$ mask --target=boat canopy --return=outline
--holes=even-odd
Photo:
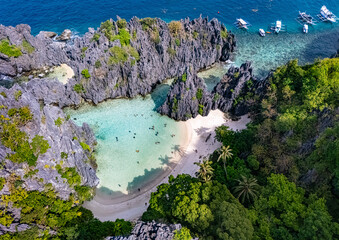
[[[247,22],[244,20],[240,18],[239,20],[238,18],[239,23],[241,23],[243,25],[247,25]]]
[[[281,21],[276,21],[276,26],[277,28],[281,28],[282,24]]]
[[[321,7],[321,11],[323,11],[327,16],[331,16],[332,14],[327,8],[325,5]]]

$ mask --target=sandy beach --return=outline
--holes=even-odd
[[[119,218],[122,218],[126,220],[137,220],[147,208],[150,197],[152,192],[156,191],[156,186],[168,182],[168,176],[171,175],[176,176],[184,173],[195,177],[195,173],[198,169],[198,166],[193,163],[202,160],[203,156],[208,156],[221,146],[221,144],[215,140],[215,128],[222,125],[227,125],[233,130],[240,130],[246,128],[246,126],[250,121],[247,115],[242,116],[240,120],[234,121],[225,118],[225,115],[219,110],[213,110],[207,117],[198,116],[195,118],[181,123],[185,126],[186,132],[186,138],[183,140],[179,150],[175,153],[171,162],[161,176],[160,176],[146,187],[142,188],[142,191],[110,200],[104,199],[97,195],[89,202],[85,202],[84,207],[91,210],[95,216],[102,221],[112,220],[113,221]]]
[[[54,68],[52,73],[49,74],[48,77],[53,78],[57,78],[61,83],[66,84],[68,83],[68,80],[74,77],[74,73],[73,69],[66,64],[61,64],[61,65]]]

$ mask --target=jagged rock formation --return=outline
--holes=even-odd
[[[173,232],[176,230],[180,230],[182,225],[178,224],[172,224],[168,225],[160,223],[156,223],[155,221],[150,222],[146,222],[138,221],[135,226],[130,236],[126,237],[109,237],[105,239],[108,240],[140,240],[144,239],[153,240],[169,240],[173,239],[175,233]]]
[[[266,88],[267,80],[259,80],[253,76],[253,70],[250,62],[246,62],[239,68],[235,67],[231,67],[218,84],[216,85],[211,93],[207,91],[204,81],[188,70],[184,75],[187,80],[183,81],[183,76],[174,81],[169,91],[165,103],[157,110],[162,114],[166,115],[176,120],[186,120],[199,114],[205,116],[212,110],[219,109],[224,112],[230,112],[237,116],[243,115],[249,111],[252,99],[251,97],[257,94],[262,97]],[[251,95],[247,95],[250,91]]]
[[[195,74],[191,74],[188,68],[186,72],[179,78],[175,79],[168,93],[167,98],[164,104],[158,109],[159,113],[167,115],[172,118],[176,120],[186,120],[195,117],[199,114],[205,116],[210,112],[212,105],[212,99],[210,94],[207,90],[204,81]]]
[[[79,173],[82,177],[82,185],[86,185],[94,188],[99,182],[94,169],[88,164],[90,154],[81,147],[80,142],[84,142],[93,149],[96,143],[95,137],[92,131],[86,123],[80,128],[71,121],[67,119],[61,108],[48,104],[42,104],[30,90],[29,86],[22,86],[15,85],[10,89],[0,88],[1,95],[0,96],[0,106],[6,106],[6,109],[17,108],[28,106],[33,116],[32,120],[22,127],[21,130],[27,133],[30,139],[37,135],[41,136],[48,141],[50,147],[45,154],[39,156],[34,169],[38,169],[37,173],[32,178],[24,178],[25,173],[24,169],[28,169],[27,163],[16,164],[6,158],[7,154],[12,152],[11,150],[0,144],[0,160],[3,167],[0,171],[1,176],[7,178],[11,174],[15,172],[24,182],[25,189],[29,191],[37,190],[41,192],[46,184],[51,183],[55,190],[62,199],[67,199],[72,190],[69,186],[67,182],[63,181],[55,166],[61,162],[63,167],[76,167]],[[8,189],[5,185],[0,194],[8,194]],[[63,122],[59,127],[55,122],[59,117]],[[21,90],[22,95],[15,100],[15,94]],[[68,155],[66,158],[62,158],[62,152]]]
[[[10,43],[21,46],[25,40],[35,49],[32,53],[24,50],[22,56],[15,58],[0,54],[0,75],[13,77],[19,74],[24,74],[35,69],[40,69],[47,66],[54,66],[65,63],[73,68],[76,80],[72,84],[79,83],[83,85],[84,89],[82,97],[87,100],[97,103],[109,98],[124,97],[132,97],[138,94],[146,95],[159,83],[166,79],[183,74],[188,64],[190,64],[193,72],[206,67],[218,61],[226,61],[235,47],[234,35],[226,32],[226,28],[216,19],[199,18],[191,21],[189,19],[181,20],[179,32],[174,34],[168,24],[159,19],[140,20],[135,17],[125,25],[130,37],[129,43],[121,42],[118,38],[120,30],[117,23],[111,20],[109,29],[105,28],[95,30],[91,29],[84,36],[65,43],[53,41],[46,32],[42,32],[35,37],[30,34],[30,27],[26,25],[20,25],[13,27],[0,26],[0,39],[8,39]],[[86,68],[91,76],[84,78],[80,72]],[[113,39],[107,39],[111,36],[107,32],[114,36]],[[127,59],[116,59],[120,57]],[[131,54],[125,53],[130,51]]]

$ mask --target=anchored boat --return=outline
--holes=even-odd
[[[265,33],[264,29],[259,29],[259,35],[263,37],[265,37]]]
[[[271,26],[271,30],[272,30],[276,33],[282,32],[286,31],[286,26],[284,25],[282,25],[282,21],[280,20],[278,20],[274,23],[273,22]]]
[[[237,28],[240,29],[248,29],[249,25],[250,27],[251,25],[250,23],[246,21],[241,18],[235,20],[238,20],[234,23]]]
[[[300,12],[299,10],[299,16],[295,19],[301,24],[302,24],[306,23],[312,25],[316,25],[315,22],[316,22],[313,17],[309,14],[308,14],[305,12]]]
[[[317,15],[320,20],[323,21],[328,21],[334,23],[337,21],[337,17],[330,11],[329,11],[325,5],[323,5],[320,10],[320,14]]]

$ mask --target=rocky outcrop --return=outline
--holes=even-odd
[[[72,34],[71,30],[67,29],[65,29],[60,36],[59,36],[55,39],[62,41],[66,41],[71,39],[71,34]]]
[[[244,89],[246,82],[254,78],[253,75],[253,70],[251,66],[251,62],[247,62],[242,64],[240,68],[234,67],[232,66],[219,82],[214,88],[212,92],[215,97],[213,103],[212,109],[219,109],[224,112],[228,112],[232,107],[235,101],[240,94]]]
[[[172,224],[168,225],[160,223],[156,223],[155,221],[150,222],[146,222],[138,221],[135,226],[130,236],[126,237],[109,237],[105,239],[108,240],[141,240],[145,239],[150,240],[169,240],[173,239],[174,235],[174,231],[182,229],[180,224]]]
[[[96,104],[106,99],[121,97],[132,97],[139,94],[144,95],[150,92],[156,85],[166,79],[181,75],[185,72],[186,67],[190,64],[193,72],[207,67],[216,62],[227,60],[236,46],[234,35],[230,32],[225,34],[226,29],[216,18],[210,21],[206,18],[200,18],[192,20],[186,19],[180,21],[180,28],[177,33],[173,32],[167,23],[159,19],[151,19],[141,20],[135,17],[125,25],[131,40],[124,47],[118,37],[120,30],[116,22],[109,20],[109,30],[104,28],[95,30],[91,28],[85,35],[66,42],[56,42],[46,36],[46,32],[42,32],[35,37],[30,34],[30,27],[26,25],[20,25],[13,27],[0,26],[0,39],[6,38],[13,44],[21,46],[25,40],[35,49],[30,53],[23,51],[23,55],[16,58],[0,57],[0,71],[0,75],[13,76],[27,73],[32,70],[50,66],[54,66],[64,63],[72,67],[76,75],[73,85],[77,83],[83,85],[84,91],[80,94],[83,98]],[[119,50],[126,59],[111,59],[117,57],[113,50]],[[84,78],[80,72],[86,68],[91,76]],[[107,32],[111,33],[112,38]]]
[[[186,120],[199,114],[205,117],[212,110],[219,109],[224,112],[230,112],[238,116],[245,114],[249,112],[250,106],[250,98],[251,97],[246,98],[247,94],[251,92],[250,96],[254,95],[253,90],[257,94],[263,96],[266,88],[266,81],[256,79],[253,75],[253,70],[250,62],[246,62],[239,68],[232,66],[215,87],[211,93],[207,91],[204,81],[189,71],[184,75],[186,80],[184,82],[182,76],[173,82],[166,99],[163,105],[158,109],[159,113],[166,115],[176,120]]]
[[[164,104],[158,109],[158,112],[176,120],[185,120],[196,117],[199,114],[205,116],[210,112],[212,105],[212,99],[210,94],[207,90],[204,81],[195,74],[192,74],[188,69],[180,78],[176,78],[171,86]]]
[[[28,178],[24,176],[28,168],[27,163],[23,163],[17,164],[7,159],[6,155],[12,151],[0,144],[0,160],[3,167],[0,171],[0,176],[7,178],[14,173],[23,180],[23,185],[26,190],[32,191],[34,190],[43,191],[46,184],[50,183],[58,194],[63,199],[67,199],[74,190],[65,182],[56,169],[56,165],[61,165],[64,167],[75,167],[82,178],[82,185],[86,185],[94,188],[99,182],[94,169],[88,164],[90,153],[84,150],[79,142],[85,142],[92,150],[96,143],[93,133],[86,123],[80,128],[70,120],[68,120],[61,108],[52,104],[54,102],[48,102],[42,103],[37,90],[33,91],[30,87],[31,83],[26,86],[15,85],[11,89],[7,89],[0,87],[0,105],[6,107],[1,112],[2,115],[6,116],[9,109],[13,108],[28,107],[33,115],[33,118],[28,123],[21,127],[21,131],[26,132],[31,142],[34,136],[39,135],[48,141],[50,147],[45,154],[39,156],[35,167],[38,171],[33,176]],[[6,186],[0,191],[0,195],[4,194],[8,194],[8,187]],[[62,124],[58,127],[55,121],[59,118],[62,120]],[[22,93],[18,98],[18,92]]]

